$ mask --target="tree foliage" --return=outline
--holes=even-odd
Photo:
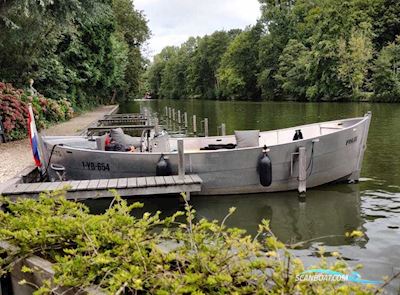
[[[145,17],[142,13],[136,10],[131,0],[103,0],[85,1],[81,0],[55,1],[8,0],[0,2],[0,80],[10,82],[19,87],[25,87],[30,78],[34,79],[37,90],[47,96],[56,99],[68,98],[75,107],[83,107],[109,101],[116,96],[121,97],[137,94],[140,74],[143,69],[143,58],[140,52],[141,46],[149,36],[149,31]]]
[[[389,102],[395,102],[399,100],[400,94],[400,37],[398,37],[396,41],[385,46],[381,51],[378,57],[375,62],[373,69],[373,88],[376,95],[376,100],[380,101]]]
[[[190,55],[179,63],[174,60],[167,61],[162,65],[169,68],[164,74],[170,73],[179,68],[182,73],[186,72],[186,79],[167,79],[162,71],[157,72],[157,83],[168,85],[168,96],[149,85],[149,90],[162,97],[175,98],[189,97],[219,99],[239,99],[256,100],[260,99],[283,100],[322,101],[351,100],[400,101],[397,91],[389,90],[383,93],[390,79],[395,79],[396,71],[380,75],[377,71],[379,67],[390,71],[390,67],[382,64],[388,62],[389,48],[400,33],[400,2],[391,0],[278,0],[259,0],[262,14],[256,24],[231,38],[220,38],[221,32],[197,39],[197,45]],[[156,62],[160,61],[156,57],[145,77],[154,81],[155,75],[154,69],[161,66]],[[187,91],[175,93],[183,87]]]

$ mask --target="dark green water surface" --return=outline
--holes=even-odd
[[[163,115],[165,106],[169,106],[187,112],[191,117],[194,113],[199,118],[209,117],[210,135],[216,135],[218,125],[225,122],[228,135],[235,130],[246,129],[270,130],[317,122],[362,116],[368,111],[372,111],[373,116],[368,141],[368,147],[364,158],[361,182],[357,184],[344,184],[328,185],[307,191],[306,203],[299,203],[296,192],[227,196],[192,197],[192,203],[200,217],[222,220],[230,207],[237,207],[236,213],[229,221],[229,225],[243,228],[252,234],[257,231],[257,224],[264,218],[270,219],[272,229],[283,242],[291,242],[308,241],[302,249],[294,252],[308,264],[314,264],[317,259],[314,255],[318,246],[324,245],[327,251],[339,251],[353,265],[360,263],[365,267],[360,272],[365,279],[374,280],[400,272],[400,104],[334,103],[255,102],[227,102],[192,100],[156,100],[130,103],[121,107],[121,112],[138,112],[143,106]],[[177,198],[153,198],[146,201],[144,210],[149,211],[161,210],[167,215],[182,207]],[[366,235],[358,241],[352,241],[345,238],[344,233],[353,230],[362,230]],[[397,293],[400,283],[398,279],[392,283],[388,291]]]

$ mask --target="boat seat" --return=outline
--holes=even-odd
[[[110,136],[112,139],[114,141],[125,146],[133,146],[136,148],[140,148],[142,144],[142,142],[141,137],[133,137],[126,134],[124,132],[122,128],[115,128],[117,129],[112,129],[110,132]]]
[[[260,146],[259,145],[260,131],[258,130],[245,130],[241,131],[235,131],[235,135],[237,146],[235,147],[239,148],[256,147]]]

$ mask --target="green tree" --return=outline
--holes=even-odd
[[[91,105],[104,101],[108,101],[117,94],[137,91],[139,75],[143,67],[143,61],[140,50],[140,46],[149,36],[146,20],[142,14],[136,10],[130,0],[100,0],[86,1],[80,0],[58,1],[47,1],[16,0],[14,1],[1,1],[0,6],[0,60],[0,79],[22,87],[27,84],[28,78],[35,78],[35,88],[47,96],[58,99],[66,97],[71,100],[76,107]]]
[[[173,57],[176,53],[176,48],[171,46],[167,46],[160,53],[155,56],[152,64],[148,67],[146,77],[147,75],[147,83],[150,89],[149,89],[156,97],[162,95],[162,91],[164,91],[166,86],[163,86],[164,90],[162,90],[162,86],[163,80],[164,70],[167,64]]]
[[[295,21],[292,10],[295,1],[258,0],[260,1],[262,14],[260,21],[264,28],[264,32],[259,43],[259,64],[260,72],[258,76],[258,86],[260,86],[262,98],[267,99],[278,99],[282,97],[281,87],[276,79],[276,75],[279,65],[279,58],[283,50],[286,46],[288,42],[294,35],[294,27]]]
[[[305,47],[301,42],[292,39],[288,43],[279,58],[279,68],[275,78],[281,86],[284,93],[292,99],[301,100],[312,99],[314,94],[312,86],[310,87],[309,75],[311,60],[310,50]]]
[[[129,96],[135,95],[138,91],[140,78],[144,70],[145,61],[141,54],[141,47],[148,38],[149,38],[150,34],[146,19],[142,12],[135,9],[132,0],[112,0],[112,7],[116,22],[116,30],[122,38],[121,38],[120,42],[125,42],[128,47],[128,55],[127,53],[128,62],[125,69],[125,76],[126,88],[123,88],[122,96],[130,95]]]
[[[390,102],[400,102],[400,38],[399,36],[395,42],[391,43],[382,49],[378,57],[375,62],[373,69],[373,87],[375,94],[375,100],[379,101]]]
[[[396,0],[375,0],[372,4],[374,8],[372,12],[373,21],[371,23],[373,24],[374,40],[374,44],[378,50],[382,49],[382,48],[390,43],[395,42],[398,35],[400,35],[400,2]]]
[[[238,35],[230,44],[222,58],[221,65],[218,71],[218,76],[221,94],[224,97],[233,99],[237,98],[246,99],[258,99],[260,96],[260,92],[257,84],[258,62],[258,43],[260,39],[261,31],[261,25],[256,25]]]
[[[373,56],[373,48],[371,39],[370,24],[364,24],[364,28],[360,29],[354,29],[348,41],[342,38],[339,40],[338,49],[339,62],[338,69],[338,76],[349,89],[351,97],[359,98],[366,90],[367,78],[371,60]]]
[[[217,72],[221,62],[222,57],[231,41],[237,33],[237,31],[226,32],[224,31],[215,31],[212,35],[204,37],[198,40],[197,48],[193,53],[188,69],[188,87],[192,95],[192,96],[201,98],[214,99],[218,97],[219,91],[219,82],[217,76]]]

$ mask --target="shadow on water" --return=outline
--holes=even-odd
[[[286,243],[295,243],[314,239],[327,245],[344,245],[349,243],[344,236],[345,232],[362,228],[364,222],[360,213],[360,198],[358,185],[330,185],[317,189],[311,190],[307,193],[306,202],[300,202],[295,192],[224,196],[194,196],[190,202],[192,206],[196,209],[197,219],[205,218],[209,220],[216,220],[221,221],[227,215],[229,208],[236,207],[237,211],[227,220],[226,224],[231,227],[238,227],[244,229],[251,235],[255,235],[259,224],[264,219],[270,220],[271,228],[280,240]],[[166,197],[128,199],[129,204],[138,201],[144,204],[144,207],[133,212],[136,217],[142,216],[144,212],[152,212],[161,211],[163,217],[169,216],[179,210],[184,210],[184,204],[175,196],[164,196]],[[103,212],[109,207],[111,200],[106,200],[89,200],[85,202],[94,214]],[[307,247],[310,243],[305,243],[303,247]]]

